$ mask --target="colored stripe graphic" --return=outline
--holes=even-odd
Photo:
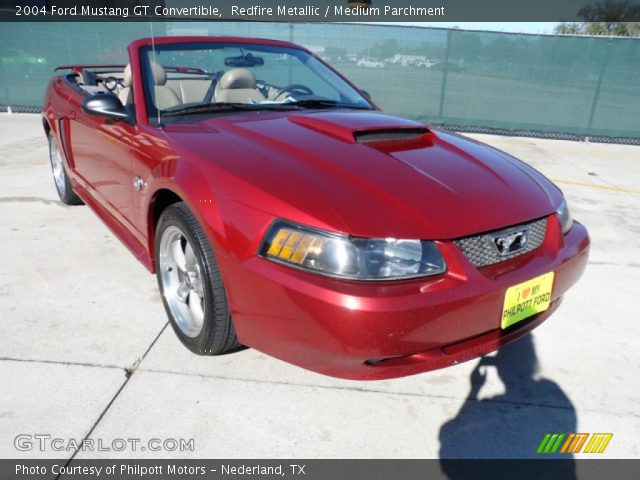
[[[551,450],[551,449],[559,434],[555,433],[553,434],[552,434],[546,446],[545,445],[544,453],[552,453]]]
[[[559,434],[556,441],[550,451],[550,453],[556,453],[561,443],[565,436],[564,432],[563,434]]]
[[[545,445],[546,445],[551,436],[551,434],[549,433],[547,433],[539,445],[537,449],[537,453],[540,454],[544,452]]]
[[[611,438],[613,434],[611,433],[593,433],[592,436],[583,453],[603,453]]]
[[[580,452],[589,435],[588,433],[576,433],[574,440],[569,448],[568,453],[572,454]]]
[[[601,446],[597,453],[603,453],[608,445],[613,435],[613,433],[605,433],[605,440]]]
[[[567,439],[560,452],[561,453],[567,453],[569,446],[573,440],[575,436],[575,433],[570,433],[567,438]]]
[[[566,454],[589,453],[603,453],[611,440],[613,433],[595,433],[591,434],[587,433],[561,433],[553,432],[545,434],[537,449],[537,453],[542,454],[552,454],[559,453]],[[582,450],[586,442],[586,447]]]
[[[536,450],[537,453],[541,453],[544,452],[544,447],[551,436],[551,434],[549,433],[547,433],[542,440],[538,446],[538,450]]]
[[[537,453],[551,454],[556,453],[561,444],[562,440],[564,439],[565,435],[564,433],[549,433],[545,435],[545,436],[539,446],[538,445]]]

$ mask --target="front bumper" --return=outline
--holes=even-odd
[[[244,344],[293,364],[324,374],[341,378],[371,380],[404,376],[441,368],[483,355],[527,333],[545,320],[558,306],[563,295],[582,275],[588,259],[589,239],[585,227],[576,222],[570,231],[563,236],[556,216],[550,216],[544,241],[536,250],[511,260],[479,269],[475,268],[451,241],[437,242],[448,266],[448,271],[440,276],[407,281],[385,282],[358,282],[332,279],[274,263],[257,256],[243,263],[226,257],[218,259],[227,288],[234,324],[240,341]],[[504,330],[499,329],[505,291],[508,287],[550,271],[555,271],[551,308]]]

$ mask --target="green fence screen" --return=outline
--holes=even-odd
[[[465,127],[573,134],[583,136],[640,137],[640,39],[626,38],[532,35],[363,24],[316,24],[195,22],[121,23],[8,23],[0,24],[0,105],[40,107],[45,87],[56,65],[72,63],[126,63],[126,45],[135,38],[150,36],[152,28],[155,35],[228,35],[283,39],[302,44],[324,58],[371,95],[385,111],[427,122]]]

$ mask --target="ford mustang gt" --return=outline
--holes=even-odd
[[[169,320],[180,341],[195,354],[217,355],[245,345],[304,368],[342,378],[379,379],[409,375],[455,364],[488,353],[532,330],[551,315],[585,268],[590,243],[586,229],[573,220],[561,191],[539,172],[505,153],[452,133],[382,113],[370,96],[305,48],[287,42],[229,37],[165,37],[131,42],[128,65],[73,65],[62,67],[48,87],[43,113],[55,186],[63,203],[88,205],[157,279]]]

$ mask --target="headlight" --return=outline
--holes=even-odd
[[[561,225],[563,234],[566,234],[570,229],[572,227],[573,221],[572,217],[565,199],[564,198],[560,206],[557,210],[557,214]]]
[[[433,243],[428,241],[388,239],[370,239],[356,238],[278,221],[269,229],[259,253],[269,259],[326,275],[357,280],[391,280],[421,277],[440,274],[446,270],[445,261]]]

